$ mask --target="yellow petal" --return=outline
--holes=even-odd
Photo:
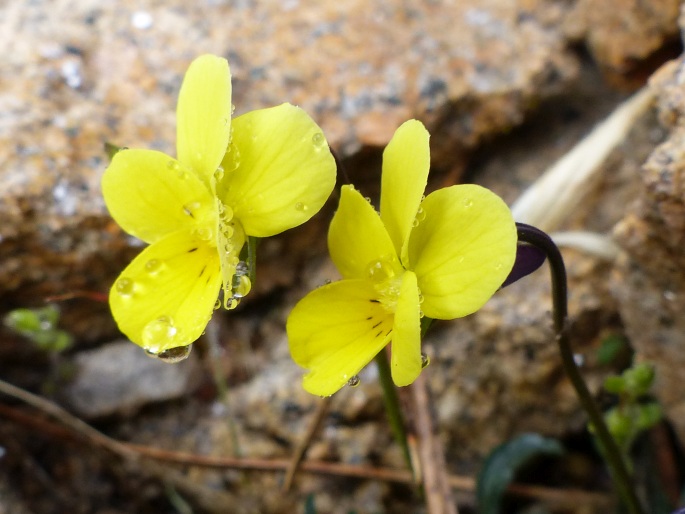
[[[323,286],[311,292],[296,305],[289,317],[286,326],[291,354],[296,363],[310,371],[304,378],[303,385],[308,392],[321,396],[330,396],[341,388],[367,364],[388,342],[392,328],[392,317],[375,298],[376,292],[371,284],[364,280],[345,280]]]
[[[125,231],[149,243],[153,242],[168,234],[180,229],[210,222],[215,215],[214,203],[207,187],[191,172],[174,159],[158,151],[129,149],[117,152],[102,178],[102,190],[105,202],[113,218]]]
[[[174,233],[148,247],[130,263],[113,285],[109,297],[112,313],[121,331],[133,342],[154,353],[158,353],[168,349],[190,344],[202,334],[212,314],[221,283],[221,277],[217,249],[193,237],[189,231],[182,230]]]
[[[420,326],[420,312],[419,295],[416,275],[410,271],[403,273],[400,292],[395,313],[392,337],[391,373],[394,383],[398,386],[405,386],[413,383],[420,373],[422,367]]]
[[[321,130],[303,110],[289,104],[283,104],[277,107],[252,111],[233,120],[233,136],[231,147],[222,165],[225,171],[223,183],[217,186],[217,192],[225,203],[233,208],[234,214],[240,221],[247,235],[259,237],[270,236],[299,225],[310,219],[323,205],[335,185],[336,164]]]
[[[331,258],[339,271],[344,278],[358,278],[362,279],[371,278],[369,274],[374,271],[376,264],[387,268],[396,274],[401,273],[402,269],[400,265],[391,240],[378,214],[370,203],[357,191],[351,186],[342,186],[341,191],[341,197],[339,206],[331,222],[328,235],[328,245]],[[385,277],[379,277],[379,282]]]
[[[426,186],[430,163],[429,135],[422,123],[416,120],[410,120],[400,126],[387,146],[383,155],[380,208],[381,217],[392,240],[398,256],[402,256],[402,249],[414,222]]]
[[[190,64],[180,90],[177,109],[177,152],[179,161],[194,170],[207,185],[211,185],[211,178],[223,159],[230,139],[231,95],[231,80],[228,62],[224,59],[213,55],[201,55]]]
[[[426,217],[411,232],[408,248],[410,269],[415,271],[423,298],[422,309],[427,317],[440,319],[452,319],[474,313],[496,292],[508,275],[515,260],[517,237],[515,224],[509,209],[502,199],[487,189],[476,185],[458,185],[439,190],[427,196],[422,205]]]

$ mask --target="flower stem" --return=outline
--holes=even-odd
[[[410,470],[414,472],[404,422],[396,389],[392,380],[390,367],[386,351],[381,351],[375,358],[379,374],[379,378],[383,393],[385,408],[394,438],[401,448],[405,459]]]
[[[516,223],[519,241],[533,245],[545,252],[550,266],[552,285],[553,317],[555,331],[564,370],[575,389],[581,403],[588,415],[591,424],[604,450],[606,462],[618,491],[631,514],[645,514],[633,486],[632,479],[617,444],[610,433],[599,408],[588,389],[576,364],[566,328],[568,313],[566,272],[562,256],[558,248],[547,234],[537,228],[521,223]]]

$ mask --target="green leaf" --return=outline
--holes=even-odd
[[[314,498],[314,494],[310,494],[306,497],[305,501],[304,510],[304,514],[317,514]]]
[[[617,335],[610,335],[601,340],[601,345],[597,352],[597,362],[601,365],[606,365],[610,364],[617,359],[622,352],[628,347],[628,343],[624,337]]]
[[[477,500],[479,514],[499,514],[502,499],[507,487],[514,478],[517,471],[532,458],[539,455],[562,455],[564,451],[563,446],[556,440],[531,433],[521,435],[516,438],[501,445],[493,450],[487,458],[482,469],[477,478]]]

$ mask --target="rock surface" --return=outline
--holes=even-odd
[[[196,388],[200,381],[201,368],[195,355],[191,353],[190,357],[174,366],[157,359],[146,358],[142,349],[125,340],[107,344],[92,350],[80,352],[74,359],[75,368],[74,376],[67,386],[62,389],[63,401],[69,405],[79,416],[90,419],[117,414],[129,416],[146,404],[174,399],[186,396]]]
[[[432,132],[433,165],[430,188],[467,178],[489,186],[509,201],[621,100],[572,46],[587,43],[599,65],[619,77],[648,69],[677,34],[672,1],[649,2],[564,0],[430,2],[368,1],[303,3],[297,0],[179,2],[79,2],[38,0],[30,3],[8,2],[0,6],[0,40],[6,50],[0,70],[0,216],[0,305],[4,308],[35,305],[48,295],[104,291],[141,246],[109,220],[98,187],[106,163],[103,142],[174,152],[176,95],[188,63],[202,51],[228,56],[232,66],[236,114],[289,101],[305,108],[320,124],[332,146],[341,154],[353,181],[371,196],[378,192],[379,151],[400,123],[413,116],[423,120]],[[164,390],[162,397],[114,394],[109,404],[80,406],[82,415],[121,414],[146,402],[185,395],[181,409],[170,403],[146,410],[110,429],[115,436],[159,447],[219,455],[234,453],[233,432],[237,434],[242,455],[287,458],[301,437],[318,401],[302,391],[299,371],[288,357],[283,326],[290,307],[308,290],[336,276],[325,256],[325,232],[336,197],[314,222],[263,243],[259,253],[259,281],[237,312],[215,315],[223,354],[204,353],[205,380],[195,397],[189,394],[199,366],[174,371],[173,385],[137,385],[144,391]],[[433,362],[428,369],[438,420],[455,466],[469,470],[492,447],[522,430],[560,436],[584,423],[551,341],[547,271],[543,270],[501,292],[478,315],[437,327],[425,344]],[[605,166],[603,185],[566,226],[606,232],[622,217],[625,207],[644,186],[647,218],[634,211],[643,236],[621,239],[631,256],[615,291],[638,350],[647,355],[648,335],[638,333],[640,308],[646,317],[663,308],[667,323],[676,323],[681,296],[664,295],[663,276],[640,249],[641,241],[668,228],[670,236],[653,244],[678,263],[676,231],[681,220],[675,179],[664,189],[659,171],[641,187],[638,168],[664,133],[648,116]],[[264,492],[278,490],[280,475],[191,469],[188,478],[216,489],[228,488],[256,512],[290,512],[301,507],[308,492],[316,492],[319,509],[339,513],[367,506],[369,511],[418,512],[422,503],[404,488],[376,482],[365,484],[322,476],[298,478],[299,491],[288,497]],[[362,386],[340,392],[308,454],[312,458],[398,467],[404,464],[387,426],[373,366],[361,374]],[[594,366],[593,354],[604,334],[622,331],[617,305],[605,282],[611,266],[590,256],[567,252],[571,287],[572,338],[594,388],[605,371]],[[90,373],[93,380],[78,379],[66,393],[77,403],[98,388],[107,395],[151,378],[154,363],[132,345],[117,345],[79,353],[73,359],[92,371],[102,362],[113,374]],[[78,497],[86,506],[122,504],[116,485],[126,482],[131,498],[165,498],[163,489],[124,477],[76,453],[60,476],[98,476],[98,492]],[[63,303],[63,327],[75,335],[80,349],[111,340],[117,333],[105,304],[82,298]],[[0,349],[4,362],[24,362],[12,379],[31,372],[31,386],[50,364],[43,355],[40,369],[31,371],[35,352],[20,353],[20,341]],[[681,95],[676,74],[661,82],[663,116],[679,120]],[[676,424],[685,419],[679,399],[666,396],[677,375],[665,363],[660,391]],[[209,378],[212,359],[228,379],[228,404],[210,402],[217,395]],[[677,160],[665,163],[650,165],[673,176]],[[675,330],[663,333],[656,333],[677,351]],[[660,154],[677,157],[675,141]],[[120,511],[143,511],[133,502]],[[33,476],[27,464],[21,476]]]
[[[653,78],[651,86],[658,95],[659,118],[669,131],[667,139],[654,150],[645,164],[640,183],[641,189],[638,199],[616,229],[616,237],[627,252],[614,278],[614,288],[620,301],[620,309],[632,342],[641,358],[654,363],[656,367],[656,393],[673,423],[681,441],[685,441],[685,397],[682,386],[682,370],[685,363],[685,321],[682,315],[685,308],[685,164],[685,97],[682,78],[685,73],[685,58],[682,57],[663,66]]]

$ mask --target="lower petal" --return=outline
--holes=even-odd
[[[410,271],[406,271],[403,275],[394,320],[392,339],[391,372],[394,383],[398,386],[405,386],[413,383],[420,373],[422,369],[420,323],[420,311],[419,294],[416,275]]]
[[[122,273],[111,288],[109,299],[112,313],[120,329],[129,339],[152,353],[159,353],[166,350],[190,344],[200,337],[211,317],[221,283],[221,277],[218,254],[215,248],[194,237],[190,231],[178,231],[152,244],[137,256]]]
[[[311,371],[304,377],[303,386],[308,392],[321,396],[330,396],[341,388],[379,353],[387,343],[392,332],[393,316],[376,299],[377,294],[371,284],[364,280],[344,280],[323,286],[311,292],[296,305],[289,317],[286,325],[291,354],[296,363]]]

